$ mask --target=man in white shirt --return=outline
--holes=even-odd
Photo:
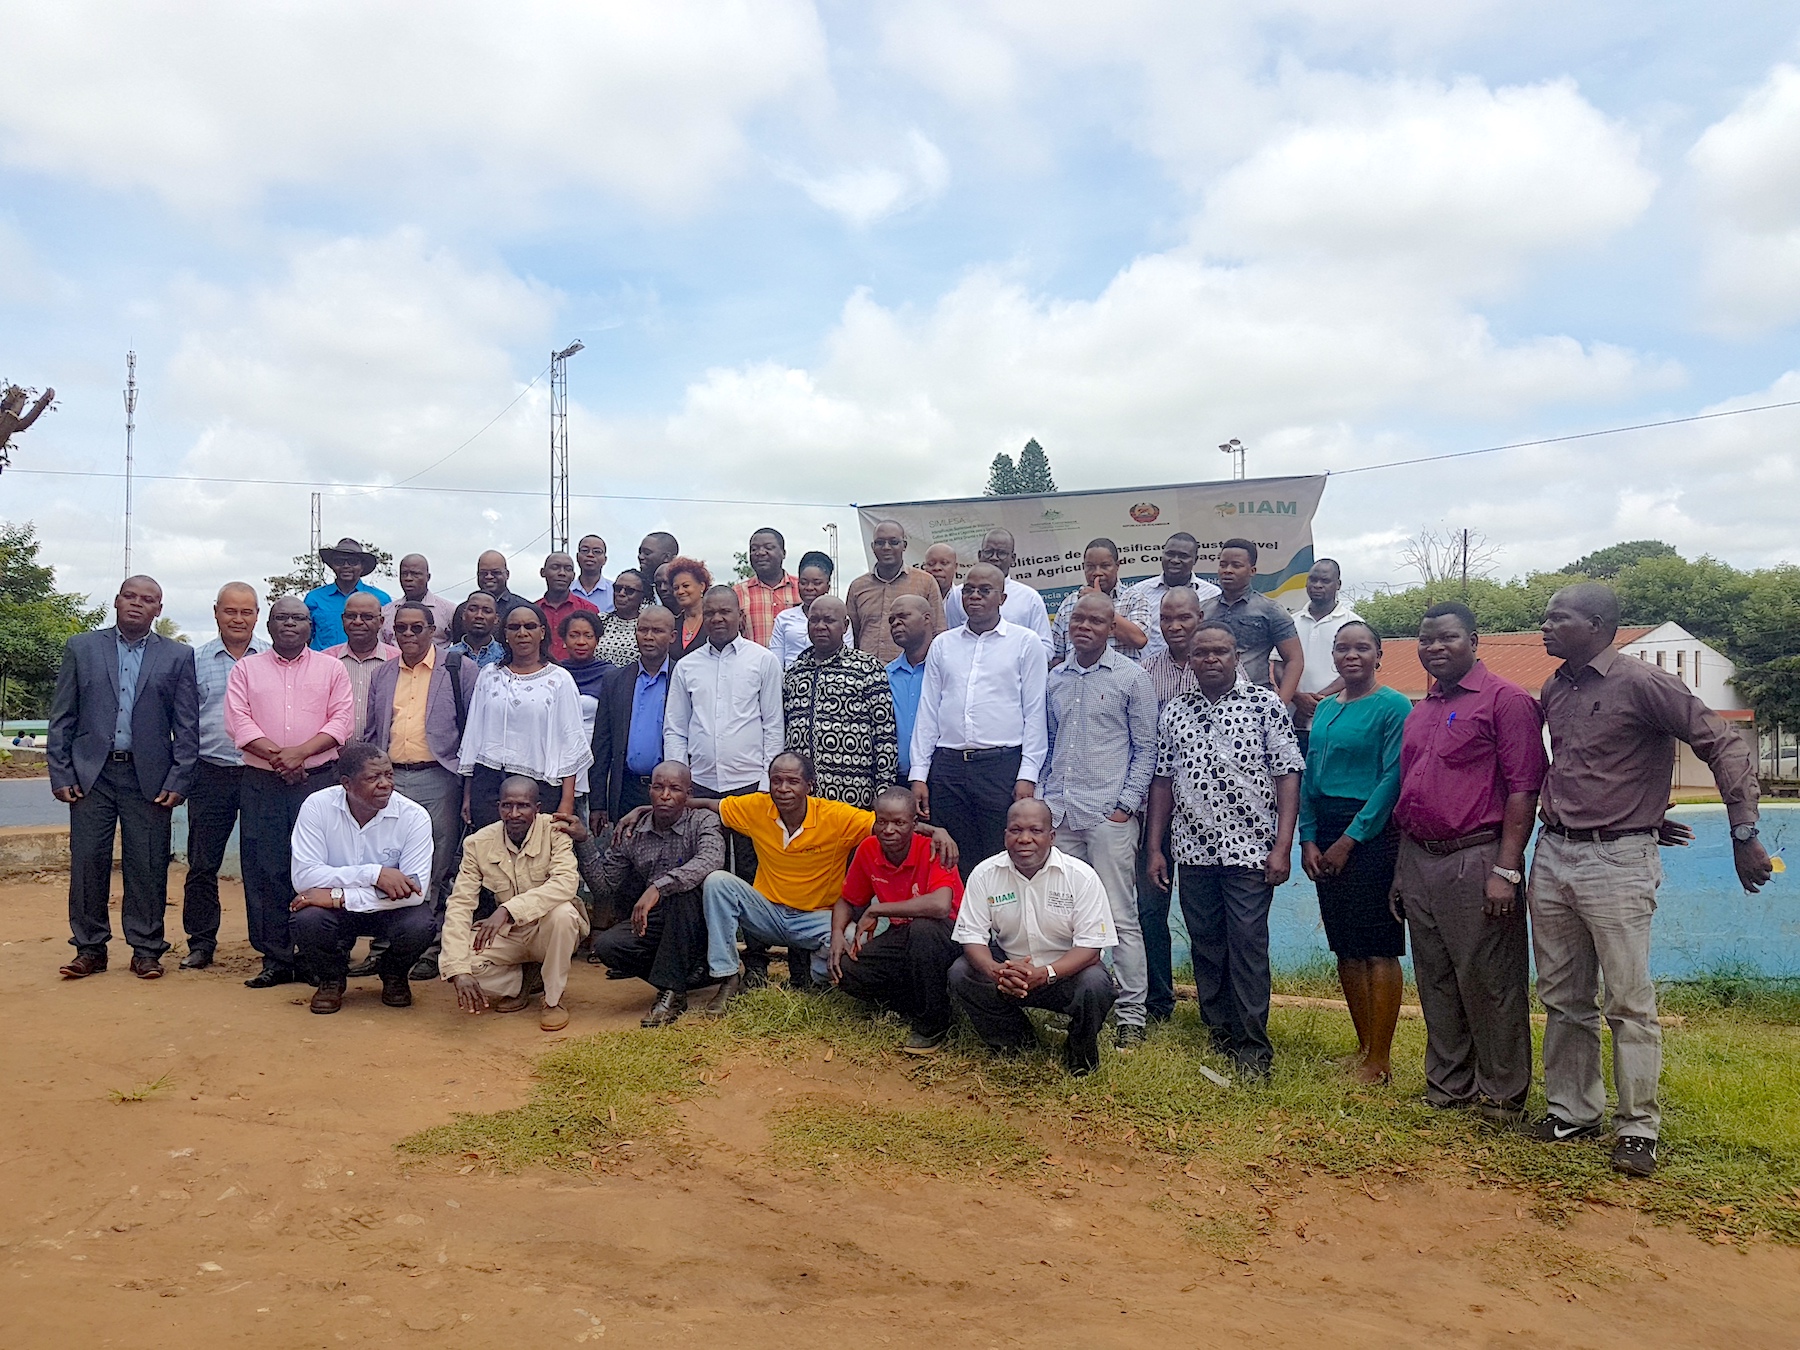
[[[389,1007],[409,1007],[412,1001],[408,972],[435,935],[434,913],[426,901],[432,866],[433,841],[430,817],[423,808],[393,791],[393,767],[386,753],[366,742],[350,742],[338,754],[340,785],[311,794],[300,808],[291,838],[291,873],[295,896],[291,903],[290,931],[302,968],[316,975],[320,982],[310,1004],[312,1013],[329,1014],[340,1010],[345,993],[348,952],[358,935],[388,940],[378,970],[383,985],[382,1002]]]
[[[613,583],[602,574],[608,558],[607,542],[599,535],[588,534],[579,539],[574,559],[577,566],[577,575],[570,587],[570,593],[590,601],[602,615],[613,613]]]
[[[997,567],[983,563],[971,568],[960,591],[967,621],[934,639],[928,653],[911,744],[909,773],[921,817],[947,830],[957,844],[965,880],[977,863],[1002,851],[1008,809],[1014,801],[1032,797],[1048,748],[1045,716],[1046,664],[1036,633],[1001,618],[1001,598],[1006,579]]]
[[[1010,577],[1010,571],[1016,561],[1015,543],[1010,531],[996,527],[986,535],[977,555],[978,564],[987,564],[999,570],[1003,578],[1004,598],[1000,607],[1000,617],[1010,624],[1030,629],[1043,644],[1046,663],[1054,656],[1054,640],[1048,613],[1041,595],[1033,588]],[[946,625],[951,628],[966,623],[968,618],[960,588],[952,586],[945,598]]]
[[[1017,801],[1006,817],[1005,852],[981,863],[970,873],[953,935],[964,951],[948,973],[951,992],[986,1045],[999,1054],[1015,1054],[1033,1045],[1033,1031],[1023,1008],[1034,1007],[1065,1014],[1071,1019],[1063,1058],[1070,1073],[1081,1077],[1099,1066],[1097,1036],[1115,1000],[1113,984],[1102,963],[1102,953],[1116,944],[1106,892],[1093,868],[1056,850],[1050,808],[1039,800]],[[996,960],[992,948],[997,943],[1005,961]]]
[[[1311,566],[1305,583],[1309,604],[1293,617],[1304,656],[1301,675],[1292,709],[1297,737],[1302,755],[1307,751],[1311,718],[1320,700],[1343,687],[1334,665],[1333,646],[1337,632],[1346,623],[1362,619],[1350,606],[1340,601],[1341,569],[1336,560],[1322,557]]]
[[[1194,536],[1185,532],[1176,532],[1164,544],[1161,575],[1132,584],[1120,606],[1121,612],[1144,628],[1148,639],[1137,658],[1146,661],[1167,648],[1159,626],[1162,599],[1172,590],[1185,588],[1193,592],[1202,607],[1221,592],[1215,584],[1193,576],[1199,557],[1199,546]]]

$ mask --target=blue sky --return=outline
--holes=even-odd
[[[1066,488],[1217,477],[1220,440],[1242,437],[1255,474],[1310,471],[1800,397],[1800,23],[1790,6],[1353,3],[984,3],[330,4],[276,11],[216,3],[0,7],[19,62],[0,91],[0,377],[59,388],[60,407],[16,446],[3,514],[35,520],[66,584],[108,595],[121,568],[120,481],[22,472],[120,468],[123,352],[140,353],[139,471],[332,483],[393,482],[434,463],[508,405],[571,337],[589,348],[570,363],[574,488],[577,529],[599,529],[624,560],[646,528],[669,527],[717,565],[765,520],[785,528],[796,554],[848,509],[747,504],[903,499],[978,491],[993,453],[1039,438]],[[1593,546],[1648,533],[1749,566],[1792,558],[1800,408],[1333,482],[1315,532],[1357,586],[1406,581],[1398,545],[1420,528],[1479,527],[1499,546],[1501,574],[1561,564]],[[307,487],[140,483],[134,562],[165,581],[169,613],[198,633],[218,582],[273,573],[306,544]],[[516,550],[515,578],[536,572],[547,510],[537,497],[326,489],[325,530],[428,553],[445,588],[468,579],[480,547]],[[541,382],[470,446],[418,480],[434,487],[538,489],[544,484],[547,395]]]

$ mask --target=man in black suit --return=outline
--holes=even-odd
[[[66,643],[52,704],[47,755],[53,795],[70,806],[70,921],[76,956],[60,969],[65,978],[74,979],[106,971],[111,937],[108,908],[115,830],[122,830],[123,935],[134,951],[130,970],[143,980],[161,977],[172,814],[190,789],[198,756],[198,703],[193,652],[187,647],[150,631],[162,608],[162,588],[150,577],[134,576],[123,582],[115,599],[116,626],[73,636]]]
[[[677,630],[674,614],[658,604],[643,605],[635,622],[639,661],[605,675],[595,719],[592,747],[595,761],[589,771],[590,830],[597,836],[632,808],[650,803],[650,777],[663,758],[662,745],[663,714],[671,676],[669,655]]]

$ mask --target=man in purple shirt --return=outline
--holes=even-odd
[[[1391,903],[1412,934],[1414,969],[1427,1028],[1427,1102],[1443,1109],[1475,1109],[1492,1124],[1520,1124],[1531,1080],[1527,927],[1520,895],[1524,851],[1547,765],[1538,703],[1521,687],[1494,675],[1477,659],[1477,624],[1469,608],[1453,602],[1427,608],[1419,629],[1418,658],[1434,684],[1405,721],[1401,759],[1402,785],[1393,816],[1402,833]]]

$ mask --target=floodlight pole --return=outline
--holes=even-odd
[[[132,548],[135,414],[138,398],[138,391],[135,376],[135,351],[127,351],[127,380],[123,396],[126,414],[124,528],[124,571],[127,578],[132,574]]]
[[[550,502],[550,552],[568,552],[570,539],[570,500],[567,413],[566,359],[584,349],[584,344],[578,340],[551,355]]]
[[[1233,480],[1243,480],[1246,476],[1246,448],[1237,437],[1218,446],[1220,452],[1233,456]]]

